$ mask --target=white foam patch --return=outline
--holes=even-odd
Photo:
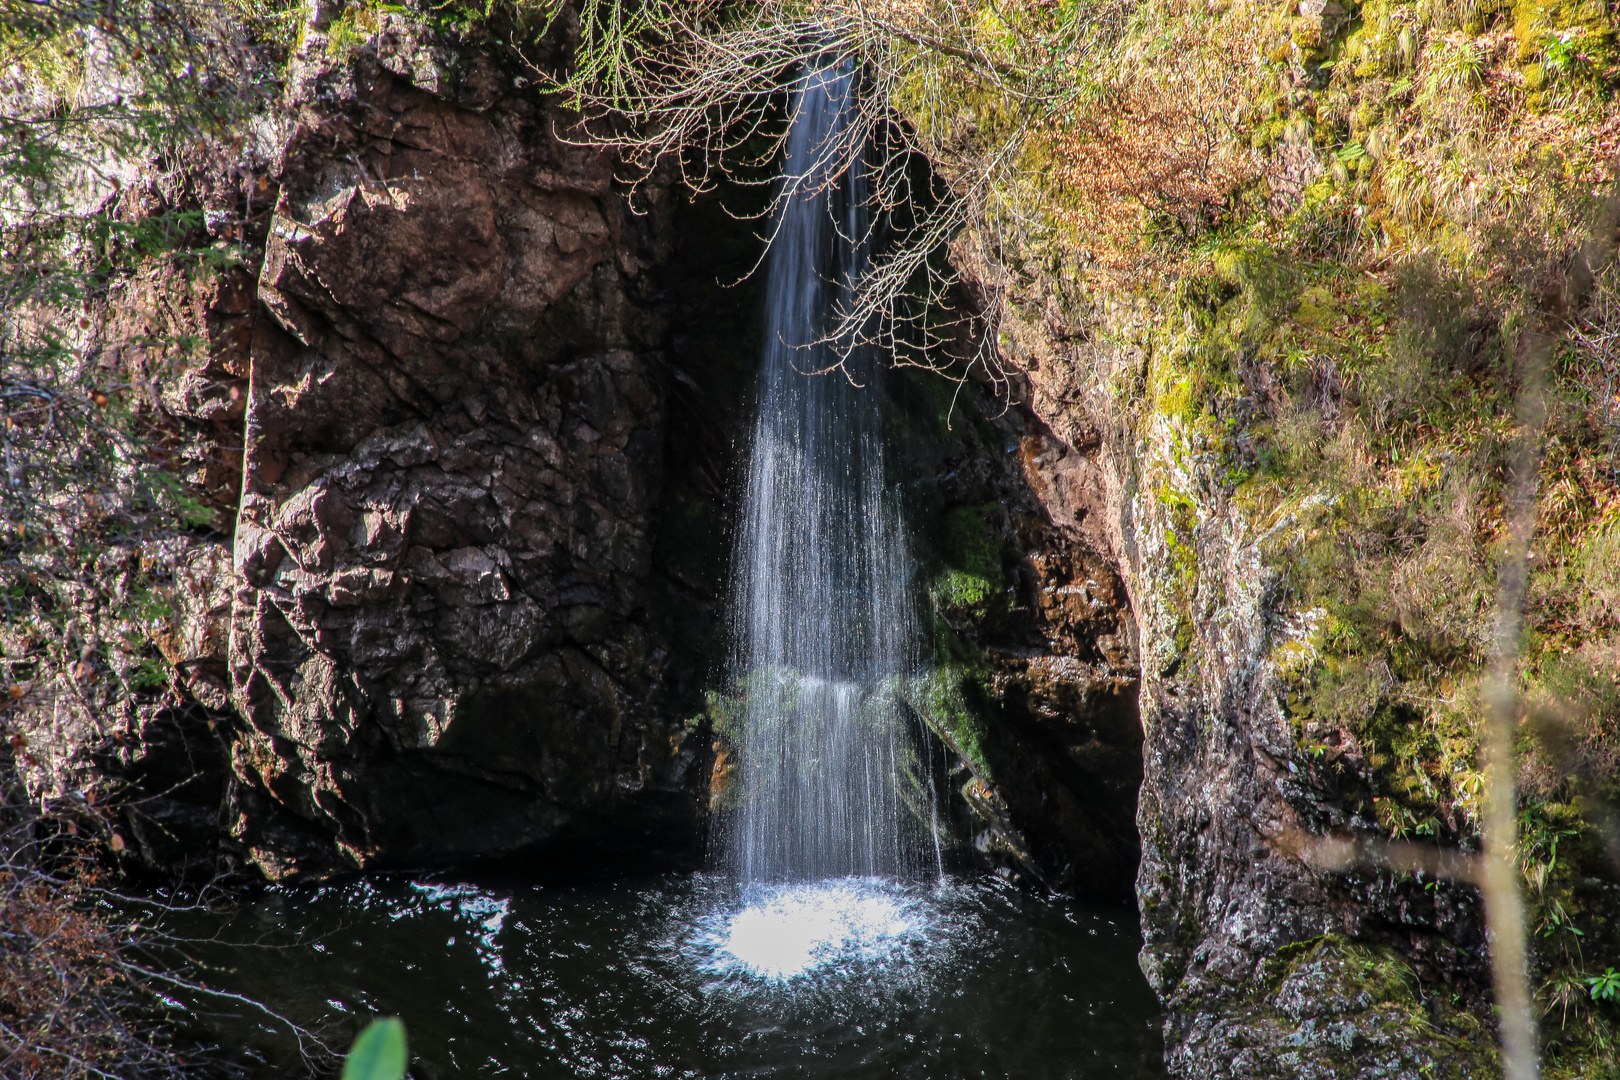
[[[790,979],[827,969],[843,969],[880,962],[893,956],[920,935],[922,919],[916,909],[879,882],[863,879],[840,880],[762,888],[752,892],[748,904],[712,930],[713,968],[720,971],[740,971],[774,980]]]

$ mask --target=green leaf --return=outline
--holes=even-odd
[[[408,1055],[405,1028],[400,1018],[387,1017],[372,1021],[356,1039],[346,1059],[341,1080],[403,1080],[408,1062]]]
[[[1620,1000],[1620,975],[1611,966],[1603,974],[1586,978],[1585,980],[1589,987],[1591,997],[1596,1001],[1613,1001]]]

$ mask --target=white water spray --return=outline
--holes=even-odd
[[[848,63],[807,72],[794,89],[779,216],[768,260],[766,338],[759,377],[759,399],[734,567],[732,674],[741,696],[737,806],[727,823],[724,858],[745,885],[896,875],[939,867],[930,770],[922,760],[916,723],[898,696],[903,682],[918,669],[915,618],[906,580],[908,557],[898,504],[885,482],[880,359],[866,343],[824,340],[870,257],[867,166],[849,136],[855,104],[856,76]]]

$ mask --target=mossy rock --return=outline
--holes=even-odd
[[[1595,36],[1607,36],[1612,48],[1613,32],[1605,6],[1600,0],[1516,0],[1512,5],[1512,23],[1521,61],[1531,60],[1540,54],[1550,36],[1566,30],[1596,31]]]
[[[1247,1006],[1230,1011],[1208,1038],[1226,1049],[1208,1048],[1243,1060],[1245,1075],[1334,1076],[1415,1076],[1443,1080],[1465,1080],[1501,1075],[1492,1031],[1447,991],[1426,995],[1410,966],[1390,948],[1366,946],[1335,935],[1297,943],[1277,952],[1251,987]]]
[[[968,765],[975,777],[988,783],[995,781],[987,750],[987,732],[979,701],[984,672],[974,664],[940,659],[933,668],[907,682],[903,694],[908,704]]]
[[[987,614],[1006,590],[1006,576],[1002,555],[1002,540],[994,518],[1000,511],[999,503],[952,507],[939,517],[939,541],[943,566],[930,583],[929,594],[937,609],[971,613],[977,616]]]

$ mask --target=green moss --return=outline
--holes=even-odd
[[[982,577],[953,569],[947,569],[938,575],[933,582],[931,596],[936,604],[943,607],[966,609],[982,612],[988,605],[996,590],[991,582]]]
[[[1325,288],[1318,286],[1306,290],[1301,296],[1295,318],[1299,325],[1309,330],[1324,331],[1331,329],[1338,319],[1339,314],[1336,302],[1332,294]]]
[[[907,681],[904,694],[912,707],[952,748],[969,765],[975,776],[987,783],[994,783],[995,779],[987,751],[988,732],[983,715],[983,683],[986,673],[982,665],[956,659],[942,658],[925,674]]]
[[[1602,0],[1514,0],[1511,8],[1512,24],[1521,59],[1529,60],[1541,53],[1549,42],[1563,37],[1566,42],[1581,37],[1591,37],[1590,47],[1597,51],[1613,47],[1614,32]],[[1576,31],[1566,36],[1565,31]]]
[[[383,16],[387,14],[409,15],[411,11],[402,4],[381,2],[377,0],[364,0],[347,8],[328,25],[326,47],[329,56],[340,57],[365,44],[381,28]]]
[[[940,554],[943,565],[930,582],[928,593],[937,608],[962,610],[982,617],[1004,596],[1006,576],[1002,561],[1001,538],[994,519],[1001,509],[998,503],[952,507],[938,518]]]
[[[738,740],[742,733],[744,710],[744,702],[741,696],[724,694],[713,690],[704,692],[705,708],[703,715],[707,720],[712,730],[718,735],[734,742]]]
[[[954,507],[943,516],[942,534],[949,566],[998,585],[1004,576],[999,533],[991,520],[991,515],[999,511],[999,503],[988,504]]]

